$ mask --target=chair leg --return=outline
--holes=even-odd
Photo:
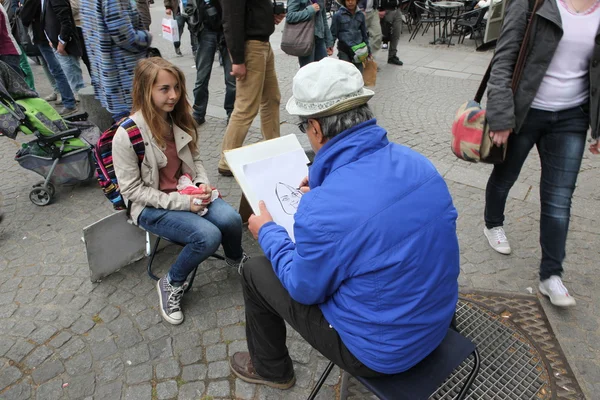
[[[333,362],[329,362],[329,363],[324,371],[307,399],[308,400],[314,400],[321,388],[330,373],[333,368],[334,364]]]
[[[472,370],[457,397],[456,400],[463,400],[465,397],[468,391],[471,387],[480,370],[480,358],[477,348],[473,353],[474,358],[474,364]]]
[[[224,261],[225,259],[225,257],[220,255],[220,254],[215,253],[210,256],[210,257],[218,259]]]
[[[188,284],[184,292],[187,293],[192,287],[197,271],[198,267],[196,267],[192,272],[190,277],[188,281]]]
[[[157,281],[160,279],[152,273],[152,264],[159,245],[161,238],[157,236],[157,239],[154,245],[147,267],[147,272],[150,278]]]

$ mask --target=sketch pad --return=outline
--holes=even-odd
[[[293,241],[293,218],[300,196],[296,189],[303,178],[308,175],[308,166],[309,160],[295,135],[291,134],[281,137],[225,152],[225,158],[233,174],[255,214],[260,215],[258,204],[261,199],[265,202],[276,223],[285,227]]]

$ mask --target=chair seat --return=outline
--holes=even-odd
[[[459,365],[472,353],[476,350],[476,346],[468,339],[450,328],[441,344],[428,356],[412,368],[402,373],[378,378],[368,378],[356,377],[362,384],[381,399],[388,400],[427,400]]]

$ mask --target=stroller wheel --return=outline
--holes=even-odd
[[[38,206],[44,206],[50,203],[52,197],[50,193],[50,190],[42,187],[38,187],[31,190],[29,197],[32,203]]]
[[[51,198],[54,197],[55,193],[55,187],[50,181],[47,186],[47,188]],[[45,181],[40,181],[33,185],[33,188],[44,188]]]

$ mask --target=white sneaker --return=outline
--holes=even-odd
[[[57,93],[57,97],[55,101],[55,105],[61,105],[63,104],[62,97],[60,93]]]
[[[494,250],[502,254],[506,254],[507,255],[511,253],[511,248],[505,233],[503,227],[495,227],[491,229],[484,228],[484,233],[487,238],[490,245]]]
[[[57,99],[57,94],[58,93],[54,92],[49,95],[45,97],[44,96],[44,100],[48,102],[52,101],[56,101]]]
[[[564,286],[560,277],[556,275],[552,275],[549,279],[544,280],[539,283],[539,290],[543,295],[548,296],[552,304],[559,307],[570,307],[576,305],[576,301],[573,297],[569,295],[567,288]]]

